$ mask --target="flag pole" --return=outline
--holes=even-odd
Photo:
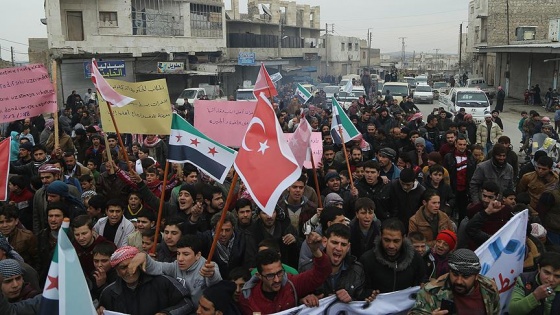
[[[59,112],[58,103],[58,97],[56,97],[57,100],[57,104],[53,119],[54,119],[54,147],[55,149],[60,146],[59,145],[59,120],[58,116]],[[57,94],[57,63],[56,59],[53,59],[51,65],[51,70],[52,82],[54,89],[55,93],[55,97]]]
[[[162,186],[162,191],[161,193],[159,206],[158,213],[155,230],[154,241],[154,242],[151,249],[150,250],[150,254],[154,254],[156,249],[158,238],[160,231],[161,220],[162,218],[163,207],[165,203],[165,195],[168,177],[169,167],[169,162],[170,161],[166,160],[164,172],[164,176]]]
[[[354,187],[351,170],[348,158],[348,156],[346,148],[345,140],[344,140],[342,127],[339,123],[339,127],[338,129],[343,147],[344,154],[346,162],[349,178],[351,187]]]
[[[125,160],[128,169],[129,166],[130,167],[129,163],[130,165],[128,154],[123,142],[122,138],[117,125],[110,103],[106,101],[106,102],[111,119],[116,132],[118,141],[120,146],[123,151],[123,156]],[[99,92],[98,90],[98,94],[101,95]]]
[[[232,182],[221,216],[216,226],[213,240],[210,251],[206,260],[207,262],[211,262],[214,253],[217,245],[218,237],[219,239],[221,229],[225,219],[226,215],[233,200],[235,187],[236,187],[238,179],[238,173],[234,170]]]
[[[110,163],[110,168],[111,172],[108,174],[115,174],[115,171],[113,165],[113,161],[112,156],[110,151],[111,151],[108,146],[105,148],[105,152],[107,155],[107,159]],[[105,143],[109,142],[108,141],[107,135],[105,132],[104,137]]]
[[[318,206],[319,208],[323,208],[320,190],[318,179],[318,177],[315,164],[312,150],[309,148],[307,149],[311,150],[311,159],[312,169],[314,177],[316,193],[318,198]]]

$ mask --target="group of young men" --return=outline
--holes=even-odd
[[[540,311],[546,314],[560,313],[560,268],[556,245],[560,244],[560,199],[552,159],[536,151],[534,160],[520,168],[509,137],[503,135],[495,112],[477,126],[470,115],[461,112],[453,119],[443,109],[428,115],[425,123],[421,113],[405,125],[386,104],[375,110],[364,101],[351,118],[363,135],[346,143],[348,161],[342,147],[333,143],[330,127],[323,130],[323,156],[316,173],[308,169],[280,196],[273,214],[257,208],[242,183],[233,183],[233,168],[223,184],[213,182],[191,164],[174,164],[164,188],[162,174],[167,152],[166,138],[153,135],[123,148],[114,134],[106,138],[96,127],[75,133],[73,150],[47,149],[41,142],[29,147],[24,136],[20,140],[19,159],[10,163],[9,201],[0,206],[0,272],[4,299],[0,299],[0,310],[32,315],[39,308],[40,296],[64,217],[71,219],[71,236],[98,313],[104,310],[133,314],[270,314],[300,305],[317,306],[321,298],[334,294],[341,302],[364,301],[366,309],[378,295],[423,285],[410,314],[498,314],[503,308],[494,281],[481,275],[480,261],[472,251],[500,229],[518,210],[531,209],[525,272],[518,279],[509,307],[512,315]],[[319,121],[321,126],[330,126],[330,114],[319,108],[306,112],[305,119]],[[160,236],[155,234],[160,198],[165,190]],[[234,201],[229,209],[224,209],[226,194],[234,188]],[[206,261],[214,238],[218,239],[211,261]],[[227,211],[221,230],[215,230],[222,211]],[[275,106],[278,116],[291,115]],[[125,162],[125,149],[131,161]]]

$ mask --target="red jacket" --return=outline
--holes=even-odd
[[[300,299],[312,293],[322,284],[326,281],[332,270],[329,258],[324,253],[321,258],[313,258],[313,268],[307,271],[297,275],[293,275],[285,274],[283,280],[282,287],[275,297],[272,301],[268,299],[264,296],[261,288],[262,284],[260,280],[254,276],[250,281],[245,284],[239,299],[241,310],[243,314],[252,315],[254,311],[263,314],[271,314],[292,308],[298,305]]]

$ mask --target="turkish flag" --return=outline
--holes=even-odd
[[[278,93],[273,82],[272,81],[263,63],[261,63],[261,67],[254,86],[254,93],[257,98],[259,98],[259,93],[263,92],[267,98],[270,98],[278,95]]]
[[[11,136],[0,142],[0,161],[3,161],[3,163],[0,163],[0,201],[5,201],[8,196],[7,189],[8,185],[9,169],[10,164],[11,142]]]
[[[272,106],[264,93],[260,93],[253,117],[249,123],[247,130],[234,163],[235,168],[246,186],[248,191],[257,205],[267,214],[272,215],[277,202],[283,191],[295,182],[301,174],[301,170],[285,138]]]

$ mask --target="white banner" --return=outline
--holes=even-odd
[[[374,315],[397,314],[404,312],[404,314],[414,305],[416,294],[421,287],[415,287],[389,293],[379,294],[372,303],[368,304],[363,301],[345,303],[338,301],[334,295],[321,299],[318,307],[309,308],[304,305],[274,314],[279,315],[289,315],[293,314],[304,315],[342,314],[363,314]]]
[[[525,257],[525,253],[526,235],[528,219],[528,210],[524,210],[516,215],[511,219],[496,233],[488,240],[478,248],[475,252],[480,259],[482,267],[481,274],[493,279],[495,282],[500,293],[500,303],[502,310],[502,314],[507,310],[507,306],[514,286],[516,277],[523,271],[523,264]]]
[[[516,278],[522,272],[525,250],[526,230],[528,219],[528,209],[517,214],[511,219],[495,234],[475,251],[481,262],[482,268],[481,274],[494,279],[500,293],[500,301],[503,314],[506,310]],[[322,314],[327,315],[331,314],[335,315],[344,312],[348,314],[359,314],[378,315],[406,313],[414,305],[416,293],[420,287],[416,287],[403,290],[379,295],[369,306],[362,301],[358,302],[344,303],[336,300],[336,295],[321,299],[318,307],[309,308],[304,305],[274,314],[279,315],[289,315],[293,314],[304,315],[317,315]]]

